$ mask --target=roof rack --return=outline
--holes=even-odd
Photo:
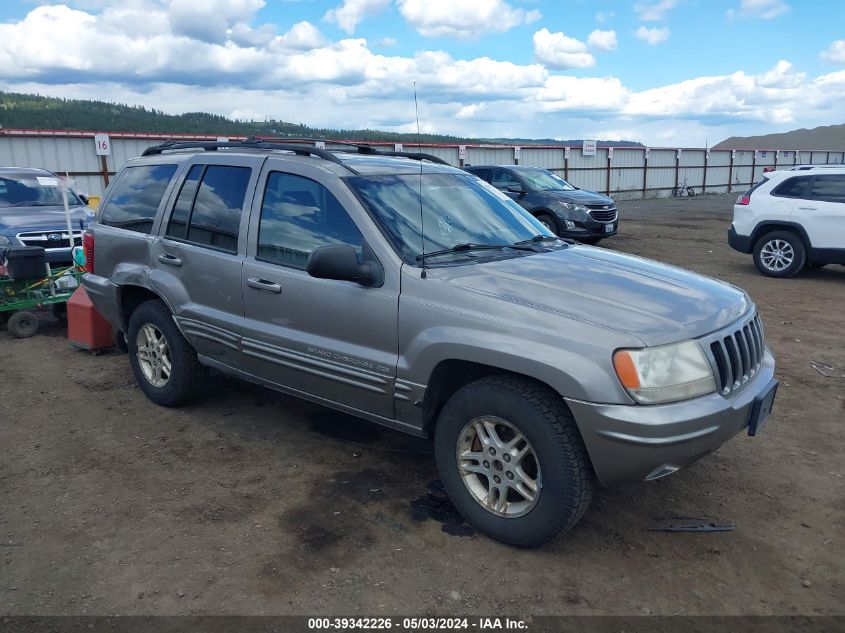
[[[434,163],[450,166],[448,162],[436,156],[427,153],[381,150],[368,145],[344,142],[328,141],[321,139],[293,138],[264,138],[251,137],[240,141],[169,141],[147,148],[141,156],[157,155],[167,151],[174,151],[186,149],[201,149],[205,151],[216,151],[222,148],[228,148],[284,150],[289,151],[297,155],[312,155],[346,167],[351,171],[355,171],[336,156],[336,153],[356,153],[364,155],[374,155],[394,157],[403,157],[415,160],[427,160]],[[317,141],[348,146],[355,149],[324,149],[301,144],[307,142],[319,142]]]

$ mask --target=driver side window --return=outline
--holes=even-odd
[[[329,245],[349,245],[355,248],[361,261],[363,248],[363,238],[360,232],[344,208],[327,188],[315,181],[301,176],[279,172],[271,172],[266,183],[259,224],[257,259],[304,270],[311,252],[317,248]]]
[[[511,186],[521,186],[521,184],[509,171],[502,169],[498,169],[494,171],[491,183],[492,185],[501,190],[505,190]]]

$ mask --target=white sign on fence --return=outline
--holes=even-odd
[[[607,151],[607,156],[608,160],[611,160],[613,156],[614,149],[613,147],[609,147]]]
[[[458,154],[459,160],[464,160],[466,157],[466,146],[461,144],[458,148]]]
[[[398,152],[402,152],[403,150],[403,144],[401,143],[394,143],[394,151]]]
[[[596,155],[597,141],[593,140],[584,140],[582,146],[582,156],[592,156]]]
[[[646,161],[648,160],[650,148],[646,147],[644,150],[644,158]]]
[[[677,149],[676,156],[677,160],[680,160],[681,158],[682,153],[682,149]]]
[[[569,147],[565,147],[564,150],[564,157],[567,161],[570,158],[571,154],[571,148]]]
[[[513,147],[514,153],[514,159],[518,161],[520,158],[521,151],[521,147],[517,146]]]
[[[325,142],[323,141],[316,141],[315,144],[315,148],[318,149],[325,149]]]
[[[102,133],[96,133],[94,137],[96,155],[101,156],[106,156],[111,155],[111,143],[108,134]]]

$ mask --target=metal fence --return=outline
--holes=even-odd
[[[715,150],[700,148],[660,148],[598,147],[593,155],[584,152],[582,147],[463,145],[367,143],[371,145],[433,154],[456,166],[516,164],[543,167],[559,174],[578,187],[608,194],[620,199],[669,196],[674,188],[685,185],[693,187],[698,194],[743,191],[762,178],[765,169],[789,169],[796,164],[845,164],[845,151]],[[138,156],[147,148],[168,139],[189,140],[216,140],[214,136],[129,133],[109,133],[109,155],[96,155],[94,132],[0,129],[0,166],[40,167],[75,178],[79,190],[93,196],[101,195],[113,175],[128,159]],[[333,148],[332,141],[324,141],[327,147]]]

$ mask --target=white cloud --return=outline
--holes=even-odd
[[[326,44],[325,38],[315,26],[306,21],[302,21],[293,25],[289,31],[277,38],[277,44],[283,47],[292,49],[305,50],[317,48]]]
[[[832,42],[828,49],[819,54],[821,58],[828,62],[838,64],[845,64],[845,40],[837,40]]]
[[[652,2],[635,4],[634,10],[639,20],[646,21],[660,21],[664,19],[667,13],[679,3],[679,0],[659,0]]]
[[[280,35],[272,25],[251,26],[248,3],[241,4],[241,12],[229,13],[222,42],[190,37],[169,22],[169,5],[154,0],[128,0],[116,6],[88,12],[57,5],[34,8],[22,21],[0,23],[0,89],[76,98],[97,98],[143,105],[174,113],[200,109],[228,116],[299,121],[316,126],[414,131],[412,85],[417,81],[422,128],[431,131],[464,135],[580,138],[617,130],[651,144],[699,144],[732,135],[770,132],[778,126],[812,126],[838,122],[845,107],[845,69],[810,78],[784,59],[759,75],[740,72],[688,80],[636,92],[616,77],[578,77],[560,70],[594,65],[590,49],[597,37],[583,41],[541,28],[534,36],[535,54],[541,63],[521,64],[484,57],[461,59],[442,51],[423,50],[411,56],[391,54],[358,37],[329,42],[312,23],[300,22]],[[826,52],[832,55],[841,48],[833,46]]]
[[[323,19],[337,24],[339,28],[350,34],[354,33],[357,25],[367,17],[371,16],[383,10],[390,4],[390,0],[343,0],[343,4],[336,8],[330,10],[325,14]]]
[[[392,37],[384,37],[376,42],[376,46],[383,47],[392,47],[398,45],[398,40]]]
[[[615,30],[594,30],[589,35],[587,39],[588,46],[595,49],[606,51],[613,51],[617,49],[617,38]]]
[[[789,11],[791,7],[783,0],[741,0],[738,9],[729,9],[726,13],[729,19],[737,18],[760,18],[768,20],[773,19]]]
[[[616,12],[610,11],[600,11],[595,14],[595,18],[598,22],[602,23],[614,17]]]
[[[544,28],[534,33],[533,39],[534,51],[536,59],[551,69],[561,69],[591,67],[595,65],[595,59],[587,50],[587,45],[583,42],[567,36],[563,32],[552,33]]]
[[[647,28],[641,25],[634,34],[639,39],[646,42],[650,45],[654,45],[667,41],[670,35],[670,29],[667,27],[659,28],[657,27]]]
[[[227,30],[239,23],[247,23],[253,19],[257,11],[265,5],[264,0],[204,0],[200,3],[193,0],[172,0],[168,7],[167,14],[173,33],[211,43],[221,42],[226,40]]]
[[[472,1],[438,0],[397,0],[401,14],[421,35],[428,37],[445,37],[461,39],[475,39],[490,33],[501,33],[523,24],[529,24],[541,18],[540,11],[516,9],[503,0],[476,0]]]

